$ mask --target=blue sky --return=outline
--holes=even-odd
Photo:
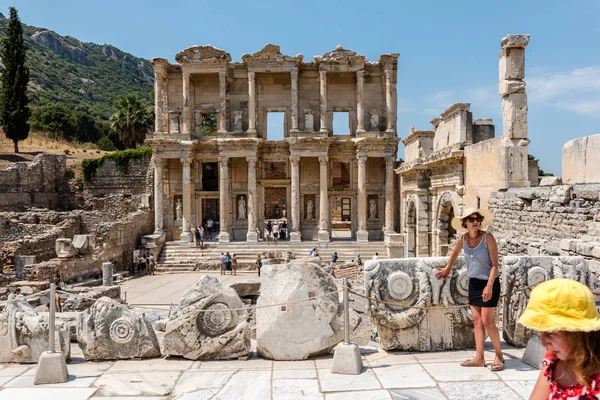
[[[279,44],[283,53],[291,55],[302,53],[307,60],[333,49],[338,43],[375,61],[381,53],[400,52],[398,80],[398,135],[405,138],[411,126],[420,129],[431,129],[430,120],[455,102],[470,102],[474,118],[493,118],[497,137],[502,133],[501,100],[497,93],[499,40],[508,33],[529,33],[532,37],[526,52],[526,77],[529,100],[529,123],[530,153],[539,158],[541,169],[560,175],[562,145],[570,139],[600,133],[600,0],[540,1],[399,1],[274,1],[200,1],[74,0],[0,1],[0,11],[7,16],[10,4],[17,8],[23,23],[46,28],[90,42],[110,44],[143,58],[164,57],[173,60],[177,51],[196,44],[211,44],[229,52],[235,61],[239,61],[242,54],[258,51],[267,43]],[[400,143],[399,156],[403,157],[403,147]]]

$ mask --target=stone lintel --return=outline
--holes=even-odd
[[[530,34],[510,34],[502,38],[501,43],[501,48],[521,47],[525,48],[528,44],[530,39]]]
[[[445,120],[450,118],[456,114],[462,111],[469,111],[470,109],[470,103],[455,103],[446,110],[445,111],[441,113],[441,118]]]
[[[476,119],[474,120],[473,121],[473,125],[483,126],[488,125],[493,125],[493,119]]]

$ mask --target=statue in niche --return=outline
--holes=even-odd
[[[234,114],[234,122],[235,130],[238,131],[242,131],[242,127],[243,111],[235,111]]]
[[[238,219],[245,219],[246,217],[246,202],[244,196],[241,196],[238,202]]]
[[[176,219],[177,221],[181,221],[183,217],[183,208],[182,204],[181,199],[177,199],[175,211],[176,211]]]
[[[379,119],[377,110],[373,110],[369,112],[370,116],[370,127],[371,131],[378,131],[379,129]]]
[[[171,133],[179,133],[179,113],[172,113],[170,119],[170,129]]]
[[[377,219],[376,212],[377,214],[377,209],[376,200],[373,198],[372,197],[369,201],[369,219]]]
[[[313,212],[313,203],[312,199],[309,199],[306,204],[306,219],[314,219]]]
[[[313,113],[311,109],[304,109],[305,117],[305,131],[313,131],[314,129],[314,118]]]

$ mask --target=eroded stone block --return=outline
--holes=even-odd
[[[368,313],[378,330],[381,347],[385,350],[426,351],[456,349],[471,347],[475,344],[472,329],[472,319],[468,307],[448,309],[407,308],[407,306],[427,307],[434,305],[446,306],[468,304],[468,277],[463,257],[457,259],[451,278],[440,280],[435,277],[436,267],[445,267],[449,257],[432,257],[370,261],[365,264],[365,295],[376,299],[398,304],[393,306],[368,300]]]
[[[68,238],[58,238],[55,242],[55,248],[57,257],[62,258],[67,258],[75,256],[77,253],[76,249],[73,247],[72,240]]]
[[[94,245],[94,235],[75,235],[72,241],[72,245],[75,250],[76,254],[87,254],[93,251]]]
[[[504,135],[512,139],[526,139],[528,134],[527,121],[527,111],[528,113],[527,97],[526,93],[524,92],[512,93],[504,96],[502,103],[503,124],[504,128]]]

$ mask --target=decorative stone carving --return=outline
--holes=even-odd
[[[182,205],[181,199],[178,198],[176,202],[175,210],[176,214],[176,219],[177,221],[181,221],[183,217],[183,203]]]
[[[234,125],[235,131],[240,132],[242,131],[243,115],[243,111],[235,111],[234,114]]]
[[[370,130],[373,131],[379,131],[379,118],[378,111],[376,110],[372,110],[369,112],[370,116]]]
[[[336,64],[340,63],[357,64],[365,63],[367,60],[365,56],[357,53],[351,50],[345,49],[341,44],[336,46],[335,50],[326,53],[321,57],[315,57],[315,61],[326,64]]]
[[[369,261],[365,265],[365,295],[379,300],[396,303],[398,305],[388,305],[368,300],[368,313],[377,327],[381,346],[384,350],[423,351],[458,349],[474,346],[474,337],[472,331],[472,320],[468,307],[448,309],[407,308],[407,306],[418,306],[425,307],[434,305],[449,306],[468,304],[468,279],[463,257],[458,258],[451,276],[445,280],[439,280],[435,277],[436,267],[444,267],[448,261],[448,257],[402,259]]]
[[[377,219],[377,203],[375,199],[373,198],[372,197],[369,201],[369,219]]]
[[[305,131],[309,131],[309,132],[314,130],[314,117],[312,109],[304,109],[305,119]]]
[[[4,308],[0,314],[0,362],[17,362],[32,363],[37,362],[42,353],[49,350],[49,332],[48,317],[40,316],[22,295],[15,296],[11,294]],[[66,359],[70,358],[70,336],[69,329],[64,323],[56,323],[56,331],[55,348],[63,353]]]
[[[261,271],[261,295],[258,300],[257,307],[273,304],[286,304],[278,307],[256,308],[257,332],[257,353],[269,359],[282,360],[301,360],[321,354],[326,354],[343,339],[343,322],[338,293],[303,302],[287,303],[289,301],[296,301],[337,291],[335,279],[316,264],[306,261],[297,260],[285,265],[264,265]]]
[[[314,205],[312,199],[308,199],[306,205],[306,219],[314,219],[314,214],[313,216],[314,209]]]
[[[88,309],[79,314],[77,325],[77,340],[86,360],[104,360],[157,357],[161,355],[158,340],[150,322],[109,297],[101,297]]]
[[[517,346],[525,346],[530,338],[538,334],[517,323],[518,319],[525,310],[532,288],[523,290],[519,289],[551,279],[560,278],[566,278],[576,280],[589,287],[593,291],[600,289],[600,279],[588,264],[583,257],[556,257],[544,256],[536,257],[520,256],[505,256],[503,260],[503,293],[507,293],[503,303],[503,336],[507,343]],[[600,296],[596,296],[596,303],[600,311]]]
[[[16,278],[19,280],[23,279],[24,274],[25,266],[30,265],[32,265],[36,263],[36,256],[32,255],[20,255],[15,257],[15,268]]]
[[[232,61],[229,53],[223,50],[217,48],[211,45],[206,45],[204,46],[192,46],[179,52],[175,55],[175,59],[179,64],[190,63],[215,64],[226,64]]]
[[[77,250],[73,247],[72,240],[68,238],[58,238],[55,242],[55,250],[58,258],[68,258],[77,255]]]
[[[247,355],[250,351],[250,333],[247,322],[247,315],[244,306],[235,290],[229,287],[223,287],[215,277],[203,276],[194,287],[186,291],[183,295],[177,310],[171,317],[167,324],[162,344],[164,355],[177,355],[194,360],[222,359],[242,357]]]
[[[263,49],[251,55],[247,54],[242,54],[242,60],[246,65],[251,64],[277,63],[282,64],[291,63],[299,65],[302,63],[303,55],[299,54],[293,57],[280,53],[280,46],[275,44],[266,44]]]
[[[246,217],[246,202],[244,197],[242,195],[239,199],[238,204],[238,219],[245,219]]]

